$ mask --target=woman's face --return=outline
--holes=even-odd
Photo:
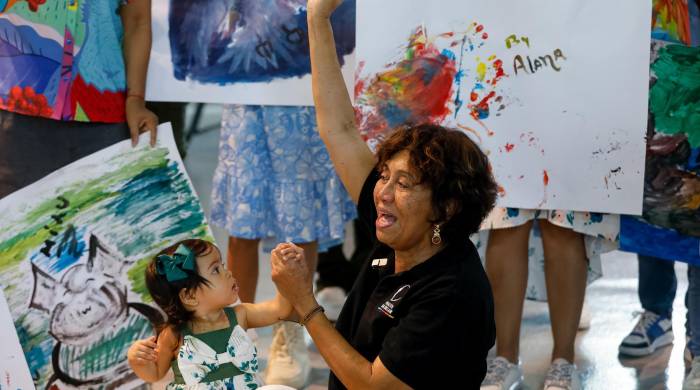
[[[432,217],[432,190],[419,183],[419,175],[409,166],[409,155],[406,150],[398,153],[389,160],[386,165],[380,168],[380,178],[374,188],[374,200],[378,216],[375,222],[377,239],[397,251],[405,251],[418,249],[422,246],[430,246],[433,225],[430,221]]]

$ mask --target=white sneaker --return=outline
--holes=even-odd
[[[645,356],[650,354],[662,347],[673,343],[674,338],[671,317],[664,315],[660,315],[650,311],[643,311],[639,320],[631,332],[622,341],[618,349],[621,354],[636,357]]]
[[[488,364],[487,373],[481,385],[480,390],[512,390],[517,388],[523,381],[523,375],[521,365],[509,362],[505,357],[497,357],[494,359],[489,361]]]
[[[685,390],[700,390],[700,357],[697,357],[692,360],[692,364],[691,369],[684,381],[682,389]]]
[[[338,318],[347,297],[345,291],[339,287],[326,287],[316,292],[316,298],[318,302],[324,309],[326,317],[331,321],[337,321]]]
[[[575,365],[562,358],[558,358],[552,362],[545,378],[543,389],[546,390],[581,390],[582,388],[581,381]]]
[[[302,388],[309,379],[311,368],[308,351],[304,341],[303,328],[296,323],[283,321],[274,325],[274,334],[270,350],[267,368],[265,372],[264,379],[266,384],[276,384],[289,386],[295,388]]]

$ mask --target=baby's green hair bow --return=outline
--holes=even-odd
[[[159,255],[156,260],[157,260],[156,267],[158,274],[165,276],[168,282],[175,282],[185,279],[189,276],[187,271],[194,271],[196,268],[196,257],[192,251],[188,247],[183,244],[180,244],[172,255]]]

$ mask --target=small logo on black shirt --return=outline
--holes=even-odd
[[[393,319],[394,318],[393,313],[395,306],[406,294],[410,288],[410,285],[404,285],[397,290],[392,296],[391,298],[378,307],[378,310],[387,316]]]

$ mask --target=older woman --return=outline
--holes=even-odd
[[[358,207],[359,214],[376,235],[375,247],[350,293],[334,329],[315,300],[311,285],[311,270],[291,252],[288,257],[273,260],[272,276],[280,292],[290,300],[331,370],[329,389],[478,388],[486,372],[486,356],[495,339],[492,292],[477,253],[467,236],[476,231],[495,202],[496,188],[486,157],[465,134],[433,125],[424,125],[399,129],[379,147],[376,159],[362,139],[355,124],[353,109],[340,72],[329,17],[341,0],[311,0],[308,5],[308,16],[314,97],[320,134],[342,181]]]

